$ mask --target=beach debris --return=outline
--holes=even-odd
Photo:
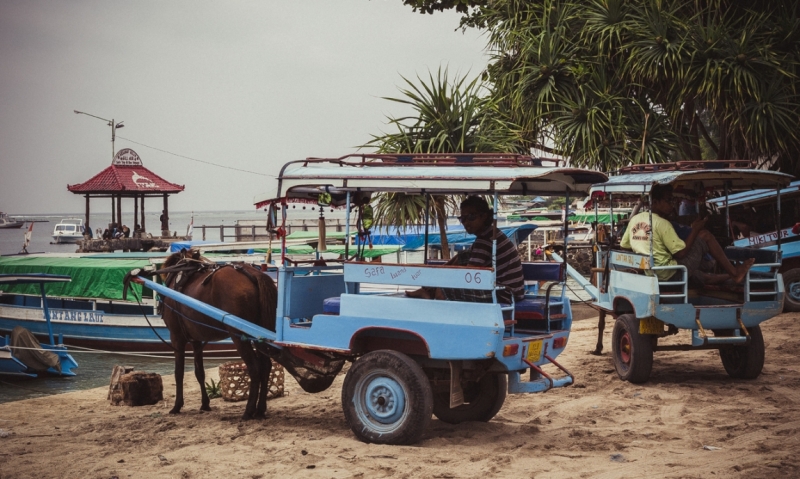
[[[118,405],[122,404],[130,406],[154,405],[164,400],[163,395],[163,383],[160,375],[156,373],[150,373],[138,371],[133,371],[121,375],[118,380],[117,387],[112,389],[111,394],[111,401],[112,405]]]
[[[704,450],[713,451],[719,450],[722,448],[708,445],[704,445],[703,448]]]
[[[4,438],[9,437],[10,433],[9,431],[4,430],[0,429],[0,438]]]
[[[158,457],[161,462],[166,462],[169,460],[163,455],[159,454]]]
[[[610,456],[610,460],[614,462],[627,462],[626,458],[621,454],[617,453],[618,454],[613,454]]]
[[[135,368],[132,366],[125,366],[115,365],[112,370],[112,372],[107,399],[111,401],[114,391],[119,390],[119,380],[122,375],[132,372]]]

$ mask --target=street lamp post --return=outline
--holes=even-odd
[[[75,110],[74,111],[75,114],[82,114],[102,120],[106,122],[111,128],[112,154],[112,162],[116,153],[114,145],[115,139],[115,133],[116,129],[124,127],[123,122],[115,123],[115,119],[108,120],[95,115]]]

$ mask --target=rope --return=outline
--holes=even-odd
[[[34,392],[39,393],[45,395],[49,395],[53,394],[52,391],[45,391],[37,389],[21,386],[17,384],[8,382],[6,381],[0,380],[0,383],[10,386],[25,390]]]
[[[229,334],[229,330],[219,328],[197,321],[193,320],[180,312],[166,303],[161,299],[159,299],[159,302],[166,307],[180,316],[184,319],[188,321],[196,324],[202,326],[215,330],[219,332],[223,332]]]
[[[131,291],[137,303],[140,307],[143,316],[153,332],[161,341],[163,343],[167,345],[175,352],[177,352],[173,346],[170,341],[169,343],[162,338],[155,328],[151,323],[148,317],[144,312],[144,310],[140,301],[140,298],[135,294],[135,290],[132,289]]]

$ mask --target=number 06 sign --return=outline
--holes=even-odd
[[[382,264],[373,266],[369,263],[349,263],[344,265],[345,282],[360,282],[378,284],[386,284],[433,287],[446,287],[485,290],[493,290],[494,280],[493,270],[489,268],[444,267],[415,265],[392,265]]]

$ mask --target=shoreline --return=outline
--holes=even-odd
[[[800,314],[787,312],[762,324],[768,354],[762,375],[753,381],[733,380],[726,375],[716,351],[657,352],[651,381],[638,386],[620,381],[615,374],[609,350],[612,326],[604,334],[607,351],[601,356],[589,355],[596,340],[596,322],[584,320],[576,323],[560,362],[576,375],[576,385],[539,394],[509,395],[498,415],[488,423],[445,424],[434,418],[421,443],[411,446],[370,445],[357,441],[344,421],[340,399],[343,374],[326,391],[314,395],[303,392],[292,378],[285,378],[285,396],[269,401],[266,420],[240,422],[245,403],[213,399],[210,413],[199,413],[199,387],[192,374],[185,375],[185,406],[181,415],[168,415],[174,399],[174,376],[163,376],[165,401],[153,406],[131,407],[109,405],[106,387],[0,404],[0,429],[9,434],[0,438],[0,476],[4,479],[36,477],[169,477],[198,478],[215,476],[256,478],[297,476],[335,478],[400,477],[471,478],[502,477],[749,477],[797,477],[800,473],[800,435],[800,369],[797,365],[800,343],[795,333]],[[206,380],[219,378],[217,369],[208,369]]]

